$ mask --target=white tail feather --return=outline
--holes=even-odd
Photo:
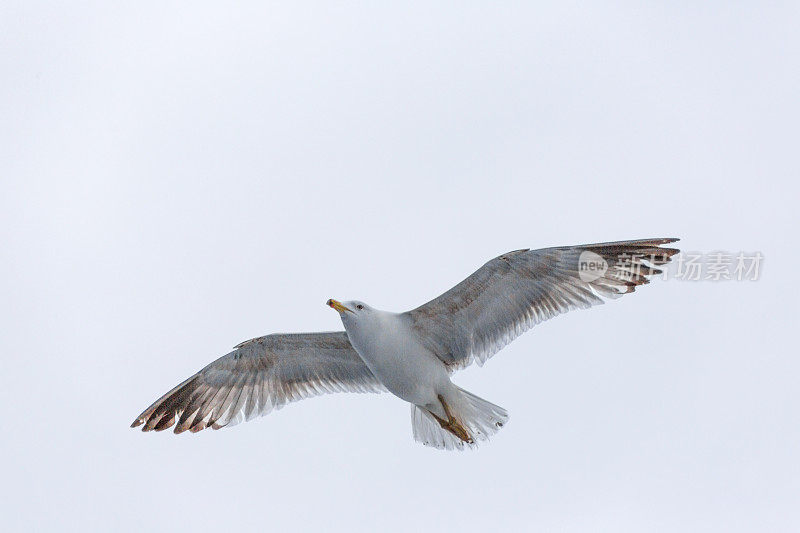
[[[507,422],[509,417],[504,409],[458,387],[458,398],[451,398],[448,407],[453,415],[467,431],[472,439],[472,443],[464,442],[452,433],[443,428],[432,414],[425,408],[412,404],[411,408],[413,436],[415,440],[429,446],[441,449],[451,450],[455,449],[462,450],[466,447],[476,447],[479,441],[486,441],[492,435],[501,429]]]

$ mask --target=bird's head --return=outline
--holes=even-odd
[[[382,317],[386,314],[375,309],[360,301],[352,301],[340,302],[334,299],[330,299],[325,303],[338,312],[351,343],[356,350],[365,349],[375,341],[375,335],[382,330]]]
[[[352,301],[340,302],[330,298],[325,304],[337,311],[346,327],[351,324],[361,321],[366,318],[371,314],[372,308],[363,302],[359,301]]]

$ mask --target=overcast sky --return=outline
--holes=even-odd
[[[797,531],[800,526],[800,432],[797,333],[798,124],[800,120],[800,19],[796,3],[553,3],[332,3],[54,3],[25,0],[0,3],[0,343],[4,418],[0,515],[12,530],[414,531]],[[657,281],[627,298],[540,324],[488,362],[453,376],[457,384],[509,410],[510,423],[477,452],[449,453],[425,448],[412,440],[408,405],[390,395],[330,395],[292,405],[263,419],[218,432],[146,434],[127,428],[135,416],[161,394],[244,339],[272,332],[341,330],[340,318],[323,303],[329,298],[364,300],[381,309],[405,311],[447,290],[490,258],[512,249],[661,236],[680,236],[682,250],[763,253],[760,281]]]

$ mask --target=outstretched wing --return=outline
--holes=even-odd
[[[163,430],[175,425],[175,434],[188,430],[195,432],[210,427],[217,429],[269,413],[274,408],[280,408],[290,402],[326,393],[339,392],[380,392],[385,390],[352,347],[345,332],[327,332],[323,333],[275,334],[253,339],[240,344],[231,352],[213,362],[164,395],[135,419],[131,428],[144,424],[143,431]]]
[[[679,250],[659,246],[679,240],[672,238],[659,238],[509,252],[490,261],[466,279],[439,297],[405,314],[423,341],[452,371],[469,365],[475,360],[481,365],[504,346],[536,324],[572,309],[582,309],[603,303],[602,297],[615,298],[634,291],[635,287],[649,282],[647,276],[662,273],[655,266],[667,263]]]

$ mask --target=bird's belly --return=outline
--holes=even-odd
[[[445,365],[437,358],[421,347],[416,346],[408,350],[399,350],[390,346],[375,345],[363,350],[357,350],[374,375],[384,384],[389,391],[406,401],[420,405],[425,405],[436,400],[438,391],[444,390],[449,380]]]
[[[377,364],[373,372],[376,376],[392,393],[409,402],[420,404],[430,403],[436,396],[435,392],[446,373],[429,363],[426,357],[418,357],[405,355],[401,360],[384,359]]]

